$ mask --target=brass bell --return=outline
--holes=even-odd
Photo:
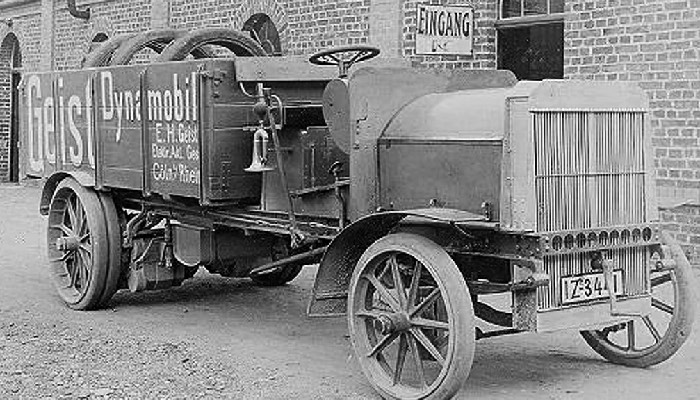
[[[260,127],[255,131],[253,141],[252,161],[249,167],[244,169],[247,172],[261,172],[274,170],[274,168],[266,165],[267,163],[267,149],[269,137],[268,134],[264,128]]]

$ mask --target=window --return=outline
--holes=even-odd
[[[501,0],[501,19],[522,17],[536,15],[542,15],[563,13],[564,9],[564,0]]]
[[[500,0],[500,19],[496,24],[498,31],[497,39],[498,45],[498,68],[511,70],[519,80],[563,79],[563,48],[564,26],[563,22],[564,0]]]

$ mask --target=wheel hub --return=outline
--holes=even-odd
[[[380,329],[381,333],[385,335],[393,333],[398,332],[406,331],[411,328],[411,323],[407,313],[400,312],[398,313],[389,313],[379,316],[377,319],[380,325]]]
[[[80,242],[77,236],[72,235],[68,236],[60,237],[56,239],[56,248],[60,251],[64,251],[64,252],[77,250],[79,248]]]

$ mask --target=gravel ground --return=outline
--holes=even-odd
[[[225,279],[200,272],[195,278],[172,290],[136,294],[118,293],[107,309],[89,312],[75,312],[62,305],[49,280],[44,241],[45,220],[37,214],[39,188],[0,184],[0,362],[0,399],[196,398],[271,399],[377,399],[376,395],[363,377],[351,355],[344,319],[310,319],[304,316],[316,269],[309,267],[287,287],[258,288],[246,280]],[[575,331],[541,335],[524,334],[479,342],[472,374],[457,398],[492,399],[595,399],[700,399],[700,343],[694,334],[676,357],[658,366],[644,370],[621,367],[605,362],[586,346]]]

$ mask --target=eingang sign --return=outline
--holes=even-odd
[[[417,9],[416,54],[436,55],[449,54],[471,55],[473,44],[473,8],[469,6],[447,6],[418,4]]]

